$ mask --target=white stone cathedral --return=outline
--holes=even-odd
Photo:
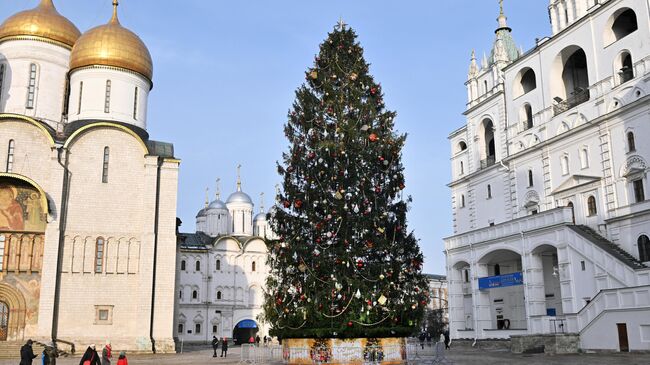
[[[173,326],[176,254],[176,200],[179,163],[170,144],[152,140],[147,132],[147,100],[153,85],[153,63],[147,47],[138,36],[119,24],[116,0],[111,14],[106,8],[107,23],[81,33],[73,23],[58,13],[51,0],[42,0],[36,8],[10,16],[0,24],[0,199],[0,343],[24,341],[29,338],[44,341],[56,340],[60,349],[69,351],[73,343],[79,350],[91,343],[101,344],[110,339],[115,348],[136,351],[172,352],[175,348]]]
[[[206,201],[205,206],[196,215],[196,233],[179,233],[178,258],[178,272],[176,289],[177,299],[175,326],[177,338],[185,343],[205,343],[211,341],[213,336],[234,339],[236,343],[247,342],[250,337],[268,335],[268,325],[259,319],[259,315],[263,312],[262,307],[264,290],[269,272],[266,241],[275,237],[269,226],[263,204],[263,194],[259,212],[254,215],[254,205],[250,196],[242,191],[241,180],[238,176],[237,189],[223,202],[220,196],[219,181],[215,200],[211,202]]]
[[[479,63],[473,53],[467,83],[466,125],[450,134],[452,153],[452,195],[454,235],[445,239],[449,292],[451,337],[473,339],[514,338],[518,335],[571,334],[581,349],[625,351],[650,350],[650,205],[648,183],[650,145],[644,142],[650,135],[650,3],[646,0],[551,0],[549,10],[553,35],[538,40],[534,48],[524,53],[516,47],[502,7],[491,53]]]

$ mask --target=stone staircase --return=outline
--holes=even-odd
[[[648,267],[626,251],[619,247],[619,245],[613,243],[605,238],[589,227],[582,225],[570,225],[569,228],[579,235],[588,240],[634,270],[646,269]]]
[[[26,343],[24,342],[0,341],[0,360],[5,359],[20,359],[20,351],[21,347]],[[40,355],[44,349],[43,345],[35,342],[32,346],[35,355],[39,355],[35,360],[35,362],[40,359]]]

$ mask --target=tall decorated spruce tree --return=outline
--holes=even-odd
[[[265,319],[271,326],[271,334],[285,338],[317,338],[398,337],[410,335],[418,329],[428,297],[426,280],[421,271],[423,260],[416,237],[406,229],[407,202],[401,197],[405,184],[401,155],[406,136],[395,132],[394,121],[396,113],[385,109],[381,86],[372,77],[355,33],[341,22],[322,44],[313,66],[306,73],[306,82],[296,92],[296,99],[285,126],[285,133],[290,145],[277,169],[283,178],[283,190],[277,194],[278,205],[271,217],[271,226],[280,239],[269,243],[271,274],[268,279],[265,306]]]

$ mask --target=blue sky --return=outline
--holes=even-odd
[[[452,233],[450,193],[446,186],[450,178],[448,134],[462,125],[466,99],[465,83],[471,50],[475,48],[479,56],[491,50],[498,11],[498,0],[373,0],[334,0],[318,1],[296,0],[231,0],[121,0],[120,19],[123,25],[137,33],[149,47],[154,60],[154,87],[149,102],[148,131],[153,139],[174,142],[178,158],[182,159],[179,187],[178,215],[183,221],[182,231],[193,231],[196,212],[203,206],[206,186],[214,193],[215,178],[220,177],[225,195],[235,190],[236,165],[242,163],[243,190],[255,199],[257,211],[260,191],[266,192],[266,207],[271,203],[275,184],[280,181],[274,165],[288,145],[282,131],[287,111],[294,100],[294,91],[304,80],[304,71],[311,66],[319,45],[341,17],[357,31],[372,73],[383,86],[387,108],[397,111],[396,127],[409,135],[404,154],[407,191],[414,198],[408,226],[415,231],[426,257],[424,271],[431,273],[445,273],[442,238]],[[546,0],[505,0],[505,8],[515,41],[527,50],[533,46],[535,38],[550,35]],[[54,0],[56,7],[83,31],[108,21],[111,13],[111,0]],[[37,4],[39,0],[0,0],[0,19]]]

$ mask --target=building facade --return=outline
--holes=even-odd
[[[650,205],[647,175],[650,147],[641,142],[650,135],[650,44],[649,3],[645,0],[551,0],[549,10],[553,36],[538,40],[534,48],[524,53],[515,44],[502,6],[491,54],[480,62],[472,52],[467,83],[468,97],[465,126],[451,133],[452,197],[454,235],[445,239],[449,292],[451,337],[478,339],[556,333],[578,333],[582,349],[650,350]]]
[[[236,190],[224,203],[221,199],[218,186],[215,201],[205,203],[205,207],[200,210],[196,218],[196,233],[179,233],[177,266],[178,272],[176,289],[177,301],[175,323],[176,337],[184,343],[208,343],[213,337],[234,339],[236,343],[247,342],[250,337],[268,335],[268,327],[259,317],[263,312],[264,289],[269,271],[267,264],[267,252],[266,240],[275,238],[269,227],[262,201],[259,213],[254,214],[254,205],[249,195],[242,191],[240,178]]]
[[[151,56],[140,38],[120,24],[117,14],[117,1],[113,1],[113,14],[108,23],[81,33],[74,24],[57,12],[51,0],[42,0],[36,8],[10,16],[0,24],[0,199],[0,341],[23,341],[29,338],[44,341],[56,340],[61,350],[69,350],[72,343],[77,349],[110,340],[116,348],[132,351],[175,351],[173,327],[176,256],[176,201],[179,161],[174,156],[172,144],[150,140],[147,130],[147,97],[152,88],[153,70]]]

